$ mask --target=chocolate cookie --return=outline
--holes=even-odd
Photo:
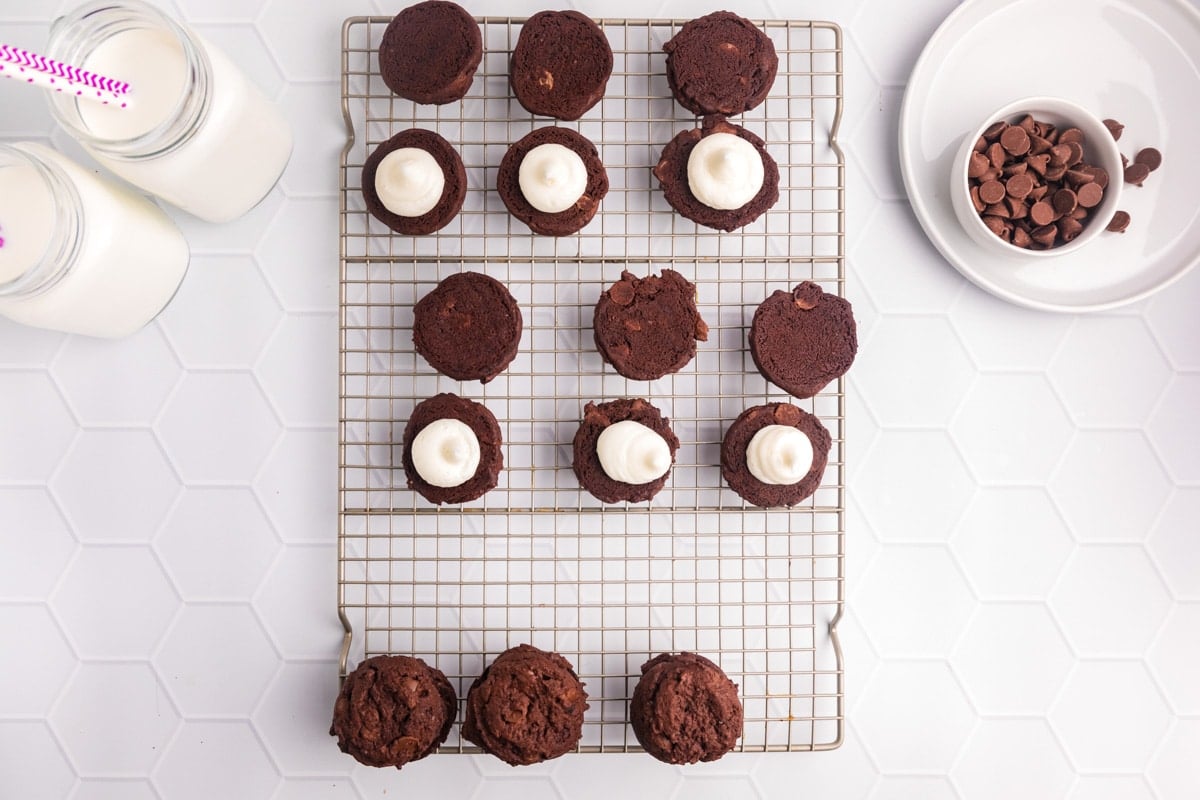
[[[416,351],[441,373],[458,380],[479,380],[485,384],[503,371],[516,355],[523,326],[522,314],[515,300],[503,284],[487,275],[471,271],[452,274],[414,305],[413,340]]]
[[[637,740],[648,753],[661,761],[673,764],[715,761],[733,749],[742,732],[743,711],[736,686],[715,663],[700,655],[686,652],[677,655],[661,654],[642,665],[642,675],[634,691],[630,705],[630,721]]]
[[[335,703],[330,734],[337,737],[339,748],[366,766],[399,768],[432,753],[446,740],[456,716],[457,698],[454,689],[441,671],[416,658],[396,655],[383,655],[364,660],[344,681]]]
[[[482,58],[482,35],[478,24],[462,7],[445,0],[426,0],[402,10],[390,23],[383,34],[379,51],[379,64],[381,76],[390,90],[401,97],[425,104],[445,104],[462,98],[470,88],[474,74]]]
[[[826,293],[815,283],[806,280],[789,292],[778,289],[760,305],[754,315],[749,336],[750,351],[757,367],[764,377],[798,398],[812,397],[850,368],[857,351],[856,325],[850,303],[839,296]]]
[[[668,82],[678,103],[695,114],[739,114],[760,104],[768,94],[776,76],[778,60],[772,40],[749,20],[727,11],[719,11],[687,22],[674,37],[664,45]]]
[[[534,764],[561,756],[575,747],[581,737],[584,712],[588,707],[587,694],[569,662],[562,656],[522,644],[499,655],[472,684],[467,697],[465,718],[461,731],[463,738],[477,745],[487,752],[514,766]]]
[[[602,357],[622,376],[636,380],[653,380],[677,371],[695,356],[697,340],[707,341],[708,328],[696,309],[696,287],[675,270],[664,269],[660,277],[655,275],[640,279],[623,270],[621,279],[602,294],[595,308],[593,325],[595,344]]]
[[[593,20],[578,11],[542,11],[529,18],[522,26],[510,64],[510,85],[519,103],[531,113],[566,120],[577,120],[602,98],[613,67],[613,54],[605,34]]]
[[[509,147],[498,166],[497,191],[511,215],[524,223],[535,233],[550,236],[561,236],[575,233],[592,220],[609,188],[608,177],[595,145],[575,131],[560,127],[542,127],[531,132]],[[543,144],[559,144],[573,151],[581,157],[587,171],[586,189],[575,205],[563,211],[551,213],[541,211],[530,204],[521,191],[519,177],[521,160],[534,148]]]
[[[440,229],[450,222],[460,211],[466,195],[467,177],[462,158],[448,141],[433,131],[413,128],[401,132],[382,143],[369,155],[363,167],[361,181],[362,191],[368,212],[392,230],[405,235],[425,235]],[[445,184],[441,198],[433,209],[419,216],[407,217],[392,212],[383,204],[376,190],[376,176],[379,165],[387,155],[401,148],[418,148],[430,153],[444,172]]]
[[[706,227],[727,231],[742,227],[752,222],[776,203],[778,199],[779,170],[777,164],[766,150],[764,141],[753,133],[718,116],[704,117],[702,127],[681,132],[667,144],[654,171],[669,204],[682,216]],[[751,143],[762,156],[764,171],[763,186],[750,201],[737,209],[716,209],[702,203],[692,192],[688,178],[688,161],[693,148],[701,139],[716,133],[733,134]]]
[[[761,507],[792,506],[812,495],[820,486],[827,463],[831,440],[829,432],[816,416],[788,403],[776,403],[752,407],[744,411],[727,430],[721,446],[721,474],[734,491],[749,503]],[[768,484],[757,479],[747,467],[747,447],[758,431],[770,425],[783,425],[796,428],[807,436],[812,446],[813,460],[809,471],[799,482],[792,484]]]
[[[680,444],[670,427],[669,422],[656,407],[642,399],[621,399],[597,405],[589,402],[585,407],[584,417],[573,440],[573,470],[582,487],[604,503],[639,502],[651,499],[662,489],[670,473],[648,483],[632,484],[617,481],[606,474],[597,455],[597,445],[600,435],[607,426],[623,420],[631,420],[645,425],[660,435],[667,443],[673,461]]]
[[[407,478],[408,486],[430,502],[437,504],[448,503],[455,504],[468,502],[479,497],[497,485],[499,473],[503,467],[502,438],[497,419],[484,405],[449,393],[442,393],[421,402],[415,407],[405,427],[402,438],[402,465]],[[417,434],[430,423],[443,418],[457,419],[468,426],[479,441],[480,457],[478,466],[473,476],[462,484],[452,487],[439,487],[425,481],[415,468],[411,452],[411,445]]]

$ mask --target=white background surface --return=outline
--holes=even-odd
[[[849,295],[860,321],[861,356],[850,376],[846,647],[848,743],[835,753],[727,757],[712,765],[675,769],[642,756],[573,756],[518,770],[486,757],[435,757],[398,772],[357,767],[327,735],[341,631],[335,616],[337,349],[337,157],[344,140],[338,101],[339,28],[346,15],[399,10],[363,0],[180,0],[172,7],[223,48],[287,109],[298,145],[282,184],[246,219],[220,228],[181,218],[195,255],[180,296],[160,319],[132,339],[113,344],[0,325],[0,798],[139,798],[612,797],[751,798],[1188,798],[1200,796],[1200,343],[1200,271],[1148,302],[1092,317],[1051,316],[1005,305],[964,282],[927,244],[905,200],[896,162],[896,123],[905,79],[923,43],[954,2],[729,2],[745,15],[828,18],[846,27]],[[0,138],[45,138],[53,129],[40,97],[0,83]],[[57,3],[0,0],[0,40],[40,50]],[[688,3],[580,0],[573,5],[592,15],[690,17],[720,6]],[[472,13],[528,15],[543,3],[474,1]],[[77,156],[64,135],[52,142]]]

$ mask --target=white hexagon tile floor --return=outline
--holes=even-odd
[[[338,31],[345,16],[399,10],[383,0],[159,0],[224,47],[291,116],[296,152],[280,186],[237,223],[214,227],[177,214],[194,250],[191,270],[172,306],[144,331],[120,343],[99,342],[0,323],[0,795],[15,799],[366,798],[807,798],[838,800],[1041,798],[1200,798],[1200,406],[1200,270],[1164,294],[1116,312],[1083,317],[1044,314],[1008,306],[965,283],[927,244],[906,202],[894,151],[903,85],[922,44],[956,2],[734,0],[720,4],[748,15],[829,17],[845,27],[849,295],[859,311],[862,353],[848,383],[847,704],[847,743],[835,753],[730,756],[715,764],[679,769],[639,756],[574,756],[520,771],[483,757],[440,756],[397,772],[358,767],[327,736],[340,634],[334,607],[336,507],[337,161],[344,136],[338,106]],[[46,139],[80,159],[81,150],[53,128],[40,96],[0,85],[0,139]],[[59,0],[0,0],[0,40],[39,49]],[[683,1],[577,0],[570,4],[592,15],[688,17],[708,9]],[[545,7],[541,0],[464,0],[474,13],[522,16]]]

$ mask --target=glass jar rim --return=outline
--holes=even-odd
[[[181,49],[186,69],[184,84],[175,106],[161,123],[137,136],[122,138],[99,137],[85,125],[78,109],[81,102],[87,102],[67,93],[49,93],[47,97],[52,115],[71,135],[90,149],[108,156],[130,160],[161,156],[181,145],[201,126],[209,111],[212,68],[207,54],[187,29],[159,9],[141,0],[92,0],[57,18],[51,26],[46,56],[80,68],[95,48],[108,37],[130,30],[149,29],[167,32]]]
[[[0,142],[0,159],[31,167],[45,184],[53,202],[56,224],[40,260],[9,281],[0,283],[0,297],[29,297],[42,293],[56,284],[74,268],[83,238],[84,218],[80,196],[73,182],[59,166],[30,151],[30,143],[17,142],[12,144]]]

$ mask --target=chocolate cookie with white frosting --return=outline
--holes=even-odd
[[[365,161],[361,175],[362,192],[369,213],[393,231],[406,235],[426,235],[445,227],[461,210],[467,191],[467,177],[462,158],[448,141],[433,131],[413,128],[401,132],[377,146]]]
[[[580,134],[562,127],[542,127],[534,130],[510,146],[502,158],[497,175],[497,191],[512,216],[524,223],[535,233],[550,236],[562,236],[576,233],[592,220],[609,188],[608,176],[595,145]]]

